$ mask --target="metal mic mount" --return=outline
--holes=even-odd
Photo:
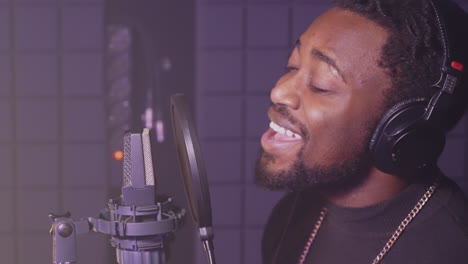
[[[132,133],[126,134],[124,138],[124,172],[122,192],[121,197],[109,200],[108,207],[102,210],[97,218],[90,217],[76,221],[72,220],[69,213],[62,215],[49,214],[53,226],[50,231],[53,237],[53,264],[72,264],[78,262],[78,257],[76,253],[76,235],[84,234],[92,231],[106,234],[111,236],[111,245],[116,248],[117,263],[122,264],[164,264],[166,260],[164,241],[165,234],[176,231],[180,226],[185,214],[185,209],[174,210],[171,198],[160,201],[156,200],[151,152],[149,137],[149,132],[146,128],[142,134]]]

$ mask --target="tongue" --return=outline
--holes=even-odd
[[[273,134],[275,135],[273,136],[274,140],[283,141],[294,141],[299,139],[293,137],[289,137],[283,134],[277,132],[277,133]]]

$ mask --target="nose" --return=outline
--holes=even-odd
[[[297,78],[291,77],[284,80],[280,80],[275,86],[272,90],[270,95],[271,101],[275,104],[284,105],[295,110],[299,109],[300,103],[300,97],[298,93],[297,84]]]

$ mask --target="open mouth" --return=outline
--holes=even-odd
[[[302,139],[302,137],[298,134],[277,124],[272,121],[271,120],[269,127],[273,130],[278,134],[278,137],[285,136],[294,139]]]
[[[266,152],[273,153],[277,152],[278,153],[283,153],[295,150],[297,145],[303,142],[302,136],[296,133],[291,130],[281,126],[271,120],[270,124],[270,128],[262,135],[261,142],[263,148]]]

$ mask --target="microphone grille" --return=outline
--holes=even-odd
[[[123,169],[123,183],[122,188],[129,187],[132,185],[132,176],[131,155],[131,133],[126,133],[124,136],[124,148]]]
[[[152,160],[151,147],[149,135],[149,129],[146,128],[143,130],[142,137],[143,155],[144,163],[145,179],[146,185],[155,185],[155,178],[153,168]]]

